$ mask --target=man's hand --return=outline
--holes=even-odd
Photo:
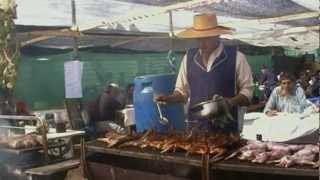
[[[163,95],[159,95],[154,97],[154,101],[160,104],[166,104],[171,102],[170,94],[169,96]]]
[[[250,102],[247,97],[241,94],[239,94],[231,98],[225,97],[225,99],[230,108],[234,107],[235,106],[246,106],[250,105]]]
[[[174,93],[170,95],[157,95],[154,97],[154,101],[155,101],[161,104],[174,103],[184,103],[185,101],[185,97],[178,92],[176,91],[174,91]]]
[[[266,114],[267,116],[272,117],[277,115],[278,111],[274,110],[269,110],[271,111],[267,111]]]

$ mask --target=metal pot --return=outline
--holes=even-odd
[[[223,99],[224,98],[217,98],[217,99],[205,101],[197,104],[191,107],[190,110],[191,115],[196,118],[210,118],[221,115],[224,112],[222,107],[221,106]]]

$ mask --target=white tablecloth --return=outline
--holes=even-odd
[[[244,121],[244,125],[243,129],[242,134],[245,139],[251,139],[255,141],[257,134],[261,134],[263,141],[288,142],[288,141],[308,136],[312,134],[317,132],[319,128],[319,113],[315,113],[303,114],[295,113],[291,114],[287,113],[278,113],[278,115],[273,117],[268,117],[262,113],[249,113],[245,114]],[[311,141],[317,141],[316,140],[309,140]]]

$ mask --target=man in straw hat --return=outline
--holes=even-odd
[[[188,50],[182,61],[176,83],[176,87],[172,95],[166,96],[159,96],[155,97],[156,101],[164,103],[176,103],[187,102],[189,97],[190,103],[189,107],[212,98],[213,95],[223,96],[228,105],[232,115],[235,120],[230,122],[223,128],[216,127],[210,122],[193,118],[189,109],[189,128],[196,127],[209,132],[238,132],[237,112],[237,107],[249,105],[252,96],[253,84],[253,80],[251,70],[246,60],[245,56],[234,47],[225,47],[221,42],[219,36],[223,34],[229,34],[233,32],[233,29],[227,27],[219,26],[215,14],[202,14],[194,16],[193,27],[181,32],[176,35],[181,38],[194,38],[198,40],[199,44],[199,48],[192,49]]]

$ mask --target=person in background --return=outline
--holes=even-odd
[[[300,86],[305,92],[306,90],[309,85],[308,80],[309,82],[308,77],[306,73],[302,71],[302,72],[299,73],[299,77],[297,81],[298,86]]]
[[[95,99],[89,102],[86,107],[86,110],[88,117],[87,127],[86,127],[89,134],[103,133],[111,129],[116,130],[122,130],[121,124],[122,125],[121,119],[122,117],[120,112],[124,107],[125,103],[123,93],[118,85],[114,83],[111,83],[106,86],[101,94]]]
[[[277,75],[277,81],[280,81],[281,76],[285,73],[282,71]]]
[[[33,114],[29,112],[27,106],[25,102],[21,101],[16,101],[15,106],[15,115],[22,116],[33,116]],[[17,124],[18,126],[31,125],[36,125],[37,122],[35,121],[18,121]]]
[[[318,75],[318,71],[317,73],[314,73],[314,75],[310,77],[310,79],[308,83],[309,83],[309,86],[307,87],[306,94],[307,98],[316,97],[320,96],[320,80]]]
[[[268,98],[273,90],[277,85],[277,78],[275,74],[269,69],[268,69],[266,65],[262,65],[261,70],[262,73],[260,79],[260,85],[264,85],[264,93],[265,99],[269,99]]]
[[[31,116],[32,114],[28,111],[26,103],[22,101],[17,101],[16,104],[16,115],[27,116]]]
[[[126,105],[132,105],[133,103],[133,99],[134,85],[133,83],[129,83],[126,88]]]
[[[275,116],[279,112],[296,113],[300,113],[304,112],[307,108],[311,108],[312,111],[319,111],[319,109],[309,101],[306,98],[304,91],[301,87],[297,86],[296,87],[295,79],[292,75],[286,72],[281,76],[280,81],[280,86],[277,86],[273,91],[264,109],[264,114],[265,112],[267,116]]]
[[[127,128],[129,134],[132,134],[136,132],[136,126],[134,122],[134,108],[133,104],[134,89],[134,85],[133,83],[129,83],[126,88],[126,107],[123,111],[124,119],[124,123]]]
[[[102,121],[110,120],[113,121],[116,119],[116,112],[124,108],[125,103],[124,101],[124,97],[119,86],[117,84],[113,83],[110,84],[106,86],[106,87],[100,96],[98,105],[99,111],[99,120]]]
[[[198,48],[188,50],[182,61],[176,82],[176,86],[173,94],[166,96],[162,95],[155,97],[155,101],[162,103],[187,103],[189,98],[190,107],[199,103],[207,100],[212,99],[213,95],[218,95],[223,97],[228,105],[235,121],[230,122],[223,128],[216,127],[206,120],[194,118],[189,107],[188,116],[188,128],[196,129],[201,132],[209,132],[213,133],[218,132],[226,133],[233,132],[239,133],[237,117],[237,106],[249,105],[252,97],[254,84],[250,67],[247,62],[245,56],[234,47],[228,47],[224,46],[220,39],[220,35],[225,34],[229,34],[233,32],[231,28],[219,26],[215,14],[202,14],[194,16],[193,27],[179,33],[177,36],[181,38],[187,38],[196,39],[199,44]]]

